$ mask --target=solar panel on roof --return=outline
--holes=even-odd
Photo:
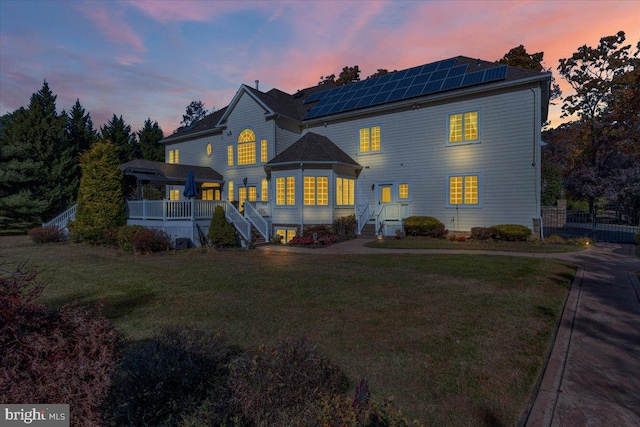
[[[377,78],[376,81],[377,79],[376,83],[377,85],[386,83],[391,79],[392,75],[393,74],[388,74]]]
[[[437,69],[440,70],[446,69],[454,67],[456,62],[457,62],[457,58],[449,58],[451,59],[444,60],[439,62],[438,65]]]
[[[391,81],[391,82],[384,84],[382,88],[382,91],[392,91],[397,86],[398,82],[396,81]]]
[[[477,84],[483,81],[485,72],[484,70],[481,70],[464,75],[462,86],[466,86],[470,85]]]
[[[426,84],[423,89],[421,93],[421,94],[425,94],[437,92],[440,90],[443,82],[443,80],[438,80],[440,81],[433,81]]]
[[[362,81],[361,86],[362,88],[366,88],[376,84],[376,82],[377,78],[372,78],[370,79],[366,79],[363,83]]]
[[[508,65],[503,65],[498,67],[486,70],[483,82],[487,82],[496,80],[503,79],[506,77]]]
[[[447,90],[457,88],[462,84],[463,79],[464,75],[460,75],[452,77],[448,77],[444,82],[441,88],[441,90]]]
[[[345,104],[344,109],[346,111],[350,110],[355,109],[360,100],[359,98],[357,99],[353,99],[349,101]]]
[[[355,92],[354,98],[360,98],[364,96],[365,96],[368,91],[368,88],[361,88]]]
[[[444,80],[447,76],[449,70],[447,69],[443,70],[441,70],[434,72],[429,80],[430,81]]]
[[[405,98],[410,98],[421,94],[425,84],[421,84],[417,85],[414,85],[408,88],[405,94]]]
[[[459,75],[463,75],[466,71],[468,67],[467,63],[462,65],[453,67],[449,70],[448,77],[458,76]]]
[[[437,70],[438,68],[439,62],[437,62],[433,63],[427,64],[422,67],[421,74],[433,72]]]
[[[321,98],[321,96],[324,96],[325,92],[318,92],[310,95],[304,100],[304,103],[308,103],[313,102]]]
[[[414,78],[412,85],[416,85],[426,83],[431,77],[432,73],[428,73],[424,74],[421,74]]]
[[[423,67],[424,66],[417,66],[419,67],[415,67],[408,69],[405,75],[405,78],[412,77],[413,77],[420,74]]]
[[[372,102],[376,95],[368,95],[364,97],[358,102],[358,103],[356,107],[358,108],[365,107],[371,105]]]
[[[390,92],[384,92],[377,95],[376,96],[373,100],[371,104],[371,105],[380,104],[386,102],[390,94]]]
[[[403,99],[407,90],[407,88],[401,88],[393,91],[392,91],[387,100],[387,102],[390,102],[398,100]]]
[[[391,76],[390,81],[398,80],[404,78],[407,71],[408,70],[401,70],[403,71],[399,71],[391,73]]]
[[[410,77],[408,78],[404,78],[398,81],[398,83],[396,87],[396,89],[410,87],[414,79],[414,77]]]
[[[383,86],[384,85],[376,85],[371,87],[370,87],[367,93],[367,95],[371,95],[379,93],[382,90]]]
[[[350,91],[345,93],[341,96],[340,101],[347,101],[351,99],[352,99],[355,94],[355,92],[354,91]]]

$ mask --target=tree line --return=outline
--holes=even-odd
[[[19,108],[0,117],[0,231],[12,230],[23,231],[52,218],[71,206],[76,200],[81,176],[80,159],[97,141],[107,141],[116,147],[120,164],[136,158],[164,161],[164,147],[158,143],[164,135],[158,123],[148,118],[139,132],[134,132],[121,116],[115,115],[97,131],[89,114],[77,99],[69,111],[56,112],[56,98],[45,80],[42,88],[31,96],[28,106]]]

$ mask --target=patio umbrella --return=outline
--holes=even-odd
[[[194,174],[192,170],[191,169],[188,173],[187,179],[185,184],[185,188],[183,192],[184,197],[191,198],[196,197],[197,195],[197,190],[195,178]]]

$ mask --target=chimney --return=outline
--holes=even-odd
[[[255,89],[258,90],[259,90],[259,80],[255,80]]]

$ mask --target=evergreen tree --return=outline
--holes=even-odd
[[[191,125],[202,119],[210,113],[204,107],[204,103],[200,100],[193,100],[187,107],[181,123],[186,127]]]
[[[120,164],[125,163],[135,158],[140,157],[138,151],[135,134],[131,132],[131,126],[126,124],[121,115],[119,118],[114,114],[111,120],[100,129],[101,139],[112,143],[116,147]]]
[[[73,165],[75,160],[72,152],[65,142],[65,131],[67,123],[67,115],[56,113],[56,99],[45,80],[41,90],[33,94],[27,109],[22,108],[4,116],[2,121],[0,157],[1,159],[0,174],[2,201],[0,201],[0,222],[3,228],[17,228],[22,229],[34,226],[62,212],[73,201],[74,191],[77,186]]]
[[[238,241],[235,228],[226,218],[224,210],[221,206],[216,206],[210,225],[207,237],[210,239],[212,244],[217,247],[231,247],[238,246]]]
[[[105,230],[121,226],[126,224],[126,211],[122,181],[122,174],[119,168],[120,162],[118,155],[118,149],[112,143],[100,141],[95,143],[89,151],[81,157],[81,168],[82,176],[78,193],[78,202],[76,218],[69,226],[71,237],[74,241],[88,241],[94,243],[101,243],[104,239]]]
[[[85,114],[85,110],[77,99],[74,105],[68,113],[69,120],[67,128],[67,140],[69,145],[73,146],[77,155],[83,154],[84,152],[88,151],[91,146],[97,139],[97,133],[93,126],[90,113]]]
[[[159,144],[159,141],[164,137],[163,132],[156,121],[152,123],[149,117],[144,123],[143,128],[137,133],[138,135],[139,145],[141,157],[144,159],[163,162],[165,158],[165,153],[164,146]]]

